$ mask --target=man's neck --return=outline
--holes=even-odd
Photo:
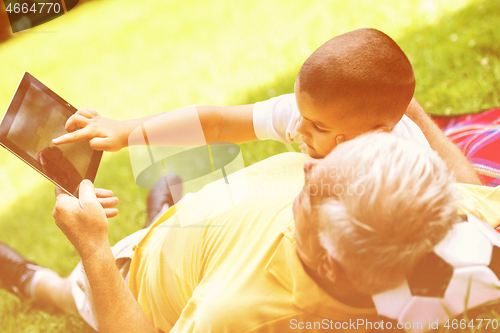
[[[353,307],[362,308],[370,308],[375,306],[370,295],[363,294],[358,292],[354,289],[352,285],[345,283],[333,283],[325,278],[320,276],[316,271],[310,268],[306,264],[302,263],[305,270],[308,275],[326,292],[331,296],[337,300],[345,304]]]

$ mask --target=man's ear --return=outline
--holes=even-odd
[[[322,258],[322,260],[318,268],[318,274],[322,277],[327,279],[332,282],[337,282],[340,280],[340,276],[342,269],[340,265],[337,261],[327,254]]]

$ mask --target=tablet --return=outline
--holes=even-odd
[[[65,129],[65,124],[69,117],[76,112],[75,108],[31,75],[25,72],[19,83],[15,93],[0,124],[0,144],[66,192],[71,195],[77,197],[79,184],[84,179],[90,179],[93,183],[103,153],[91,149],[88,140],[76,143],[72,143],[56,146],[52,144],[52,139],[67,133]]]

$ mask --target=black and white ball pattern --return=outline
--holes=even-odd
[[[500,235],[491,226],[472,215],[467,215],[467,221],[456,224],[446,237],[436,246],[433,251],[424,257],[407,277],[406,281],[397,288],[372,296],[379,314],[397,320],[401,323],[422,323],[422,329],[411,329],[415,332],[424,331],[428,328],[428,323],[438,321],[441,325],[447,319],[458,315],[469,309],[488,302],[500,299]]]

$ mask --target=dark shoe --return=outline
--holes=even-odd
[[[177,185],[182,183],[181,179],[175,174],[168,174],[167,176],[168,182],[165,178],[161,178],[154,186],[153,189],[151,189],[147,198],[147,220],[143,228],[147,228],[153,223],[156,216],[164,209],[166,204],[166,208],[173,206],[175,203],[172,197],[179,199],[182,194],[182,186],[176,186],[174,195],[173,197],[168,185],[169,184],[173,184]]]
[[[0,242],[0,279],[5,289],[21,298],[29,298],[29,296],[25,294],[25,286],[31,279],[36,271],[43,268],[26,259],[20,254],[4,243]]]

